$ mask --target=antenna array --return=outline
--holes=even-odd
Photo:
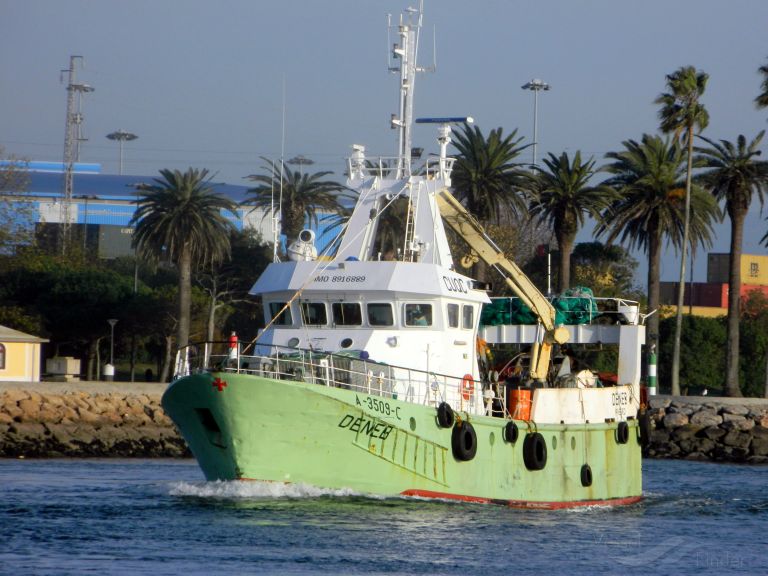
[[[81,108],[83,94],[93,92],[94,88],[87,84],[76,82],[76,64],[79,59],[82,65],[82,56],[72,55],[70,59],[69,69],[61,71],[61,81],[64,77],[64,73],[68,73],[67,94],[67,107],[64,152],[64,163],[63,198],[60,212],[59,243],[62,254],[66,254],[69,246],[71,233],[71,209],[73,194],[73,183],[74,163],[80,160],[80,143],[87,140],[82,133],[83,116]]]

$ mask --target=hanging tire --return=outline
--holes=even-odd
[[[546,442],[543,436],[537,432],[526,434],[523,447],[523,457],[526,468],[530,470],[541,470],[545,467],[547,459],[547,451]]]
[[[641,410],[638,421],[638,442],[642,448],[646,448],[650,445],[651,427],[651,420],[647,410]]]
[[[454,425],[455,416],[453,411],[449,404],[443,401],[437,408],[437,422],[440,428],[449,428]]]
[[[454,426],[452,434],[452,449],[454,457],[460,461],[467,461],[471,460],[475,457],[477,450],[477,437],[473,425],[465,421]]]
[[[619,444],[627,444],[629,437],[629,427],[627,421],[620,421],[618,425],[616,432],[616,442]]]
[[[514,444],[517,440],[519,435],[519,430],[515,422],[509,421],[505,426],[503,430],[503,437],[504,441],[510,443]]]
[[[587,487],[591,486],[593,481],[592,471],[590,466],[588,464],[584,464],[581,469],[581,482],[582,486]]]

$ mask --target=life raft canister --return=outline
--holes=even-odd
[[[471,374],[465,374],[462,380],[461,385],[461,394],[463,399],[469,401],[474,391],[475,383],[473,378]]]

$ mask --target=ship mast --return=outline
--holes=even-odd
[[[390,71],[400,73],[400,92],[399,115],[393,114],[391,118],[391,128],[399,130],[397,178],[409,177],[411,173],[411,131],[413,120],[413,93],[415,82],[416,72],[421,71],[417,66],[418,41],[423,15],[423,0],[420,0],[419,8],[406,8],[405,14],[401,14],[398,27],[399,43],[394,43],[392,51],[392,57],[400,60],[399,66],[390,67]]]

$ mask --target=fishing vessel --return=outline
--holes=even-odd
[[[534,508],[629,504],[641,499],[640,400],[640,355],[645,333],[637,303],[582,294],[557,299],[547,298],[496,245],[450,191],[453,160],[448,154],[452,126],[472,118],[413,118],[417,45],[423,9],[408,9],[393,27],[399,38],[392,51],[399,77],[399,112],[392,116],[392,127],[398,130],[398,154],[389,158],[369,157],[363,145],[355,145],[347,166],[348,186],[357,192],[357,202],[331,257],[317,252],[313,230],[306,229],[288,246],[288,260],[271,262],[250,291],[263,302],[265,326],[253,341],[200,342],[178,351],[176,377],[162,397],[163,407],[179,428],[208,480],[252,480],[303,484],[379,495],[442,498]],[[468,244],[470,259],[482,259],[507,284],[514,297],[491,301],[486,286],[460,271],[445,232],[450,227]],[[581,349],[615,347],[617,362],[611,378],[574,365],[573,356]],[[411,130],[436,128],[439,153],[418,164],[412,152]],[[557,309],[564,303],[583,303],[578,324]],[[498,347],[511,352],[507,364],[498,366],[488,351]],[[524,310],[531,319],[522,324],[513,311]]]

